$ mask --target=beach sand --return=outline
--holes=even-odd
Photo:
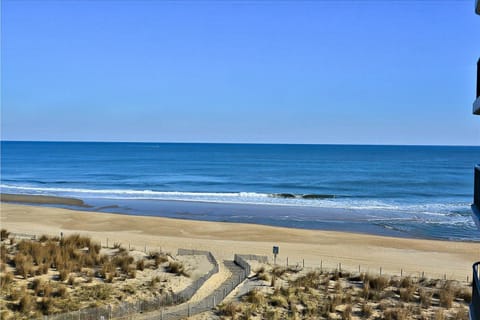
[[[117,242],[143,250],[162,250],[175,253],[178,248],[209,250],[216,256],[217,260],[232,260],[234,253],[266,255],[273,261],[272,246],[276,245],[280,247],[277,263],[285,265],[287,261],[291,265],[304,264],[308,268],[322,267],[328,269],[336,268],[341,264],[342,269],[352,271],[367,271],[373,273],[381,272],[392,275],[407,274],[421,276],[423,272],[426,277],[465,280],[471,276],[471,265],[480,259],[480,243],[397,238],[339,232],[283,228],[249,224],[210,222],[138,216],[92,212],[1,202],[1,227],[15,233],[59,235],[62,231],[65,235],[76,233],[88,235],[105,245],[108,239],[110,245]]]

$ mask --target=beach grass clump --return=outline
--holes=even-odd
[[[367,274],[364,279],[364,283],[369,283],[370,288],[377,291],[381,291],[388,287],[389,283],[390,283],[390,279],[385,276],[374,276]]]
[[[0,231],[0,240],[3,241],[7,239],[8,239],[8,238],[10,234],[11,233],[6,230],[7,229],[2,228]]]
[[[156,268],[157,268],[162,264],[168,261],[168,256],[164,253],[157,251],[150,251],[147,257],[149,260],[153,260],[153,267]]]
[[[32,257],[24,254],[20,252],[18,252],[13,259],[15,268],[17,274],[21,276],[26,280],[28,276],[33,274],[33,261]]]
[[[37,303],[37,310],[39,310],[42,314],[47,315],[52,313],[53,305],[54,307],[54,302],[52,298],[48,297],[42,297]]]
[[[136,266],[137,270],[143,271],[145,267],[145,261],[142,259],[141,259],[136,262]]]
[[[24,293],[20,300],[18,304],[19,311],[22,313],[28,313],[32,310],[33,306],[33,302],[34,302],[30,294]]]
[[[405,320],[409,319],[409,313],[408,309],[400,307],[395,307],[397,308],[392,308],[386,309],[383,313],[383,315],[382,319],[389,320]]]
[[[137,273],[137,269],[134,267],[129,267],[129,268],[127,272],[128,278],[132,279],[136,278]]]
[[[450,281],[446,281],[438,282],[436,286],[438,288],[433,292],[433,297],[438,299],[439,303],[440,306],[447,309],[451,308],[453,304],[455,298],[459,293],[461,290],[457,287],[454,285],[453,281],[448,280]]]
[[[287,300],[284,296],[277,294],[270,296],[269,303],[270,305],[278,307],[287,308],[288,306],[288,304]]]
[[[241,308],[239,304],[235,302],[227,302],[229,303],[221,304],[218,308],[219,310],[221,315],[229,317],[234,317],[241,312],[242,309]]]
[[[115,256],[111,261],[111,262],[113,266],[118,268],[124,273],[128,273],[131,268],[131,266],[134,262],[134,258],[133,257],[128,255],[129,254],[122,253],[122,254]]]
[[[265,281],[269,281],[270,279],[270,277],[264,266],[261,266],[261,267],[255,270],[255,276],[258,280]]]
[[[10,262],[8,258],[8,252],[5,244],[2,243],[0,246],[0,260],[2,263],[6,263]]]
[[[60,244],[66,247],[81,248],[87,248],[91,247],[91,240],[90,238],[85,236],[81,236],[80,234],[73,234],[68,236],[61,239]]]
[[[399,284],[395,286],[402,288],[409,288],[413,286],[414,284],[414,283],[413,279],[409,276],[408,276],[401,279]]]
[[[44,282],[43,280],[39,278],[35,278],[31,283],[31,288],[36,296],[39,296],[43,288]]]
[[[426,309],[430,307],[432,303],[432,297],[433,295],[431,291],[427,289],[423,288],[422,288],[420,289],[419,290],[419,295],[420,303],[421,307]]]
[[[454,294],[453,293],[450,289],[446,288],[442,288],[439,292],[439,298],[440,306],[441,306],[447,309],[450,309],[452,306],[454,298]]]
[[[155,287],[156,285],[161,282],[161,278],[158,276],[154,276],[156,277],[152,277],[152,279],[150,281],[149,285],[150,289],[156,288]]]
[[[352,316],[352,306],[351,304],[347,304],[342,312],[341,319],[344,320],[351,320]]]
[[[98,285],[83,287],[80,290],[78,295],[83,299],[90,300],[107,300],[110,296],[112,293],[112,287],[108,285],[102,284],[98,284]]]
[[[271,272],[275,277],[280,278],[286,273],[288,269],[284,267],[279,266],[275,266],[272,270]]]
[[[2,289],[6,287],[8,285],[13,282],[14,276],[12,272],[2,272],[0,275],[0,286]]]
[[[404,302],[410,302],[414,300],[414,296],[417,290],[415,286],[410,286],[406,288],[400,288],[399,291],[400,300]]]
[[[443,310],[439,309],[440,310],[436,310],[433,317],[434,320],[445,320],[445,314]]]
[[[68,297],[68,289],[64,286],[59,286],[57,289],[55,294],[57,297],[66,298]]]
[[[373,314],[373,309],[371,305],[367,302],[363,302],[361,306],[361,314],[363,317],[368,318]]]
[[[251,304],[256,307],[264,306],[266,302],[265,296],[263,294],[259,289],[254,289],[250,291],[245,295],[244,300],[245,301]]]
[[[456,297],[463,300],[466,303],[471,303],[472,299],[472,292],[471,288],[462,288],[457,291]]]
[[[303,288],[310,287],[317,287],[320,282],[320,273],[316,271],[311,271],[306,274],[307,275],[301,276],[290,282],[292,286],[297,287],[305,287]]]
[[[166,270],[170,273],[176,274],[178,276],[182,276],[189,277],[189,275],[186,270],[184,264],[178,261],[171,261],[166,268]]]
[[[469,312],[465,309],[459,309],[452,313],[453,319],[458,320],[468,320],[470,319],[469,314]]]

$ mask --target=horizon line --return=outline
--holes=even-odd
[[[448,144],[400,144],[392,143],[394,144],[374,143],[305,143],[297,142],[299,143],[285,142],[215,142],[184,141],[120,141],[98,140],[8,140],[0,139],[0,142],[28,142],[63,143],[61,142],[68,143],[130,143],[159,144],[228,144],[235,145],[233,144],[248,145],[334,145],[357,146],[422,146],[429,147],[427,146],[460,147],[480,147],[480,145]]]

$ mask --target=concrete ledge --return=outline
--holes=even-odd
[[[478,98],[477,98],[473,104],[473,114],[480,115],[480,97]]]
[[[479,229],[480,229],[480,208],[474,204],[471,206],[472,212],[472,216],[474,221]]]

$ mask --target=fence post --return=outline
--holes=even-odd
[[[302,260],[302,266],[304,269],[305,266],[305,262],[303,258]]]
[[[382,274],[382,267],[380,267],[380,277]]]

